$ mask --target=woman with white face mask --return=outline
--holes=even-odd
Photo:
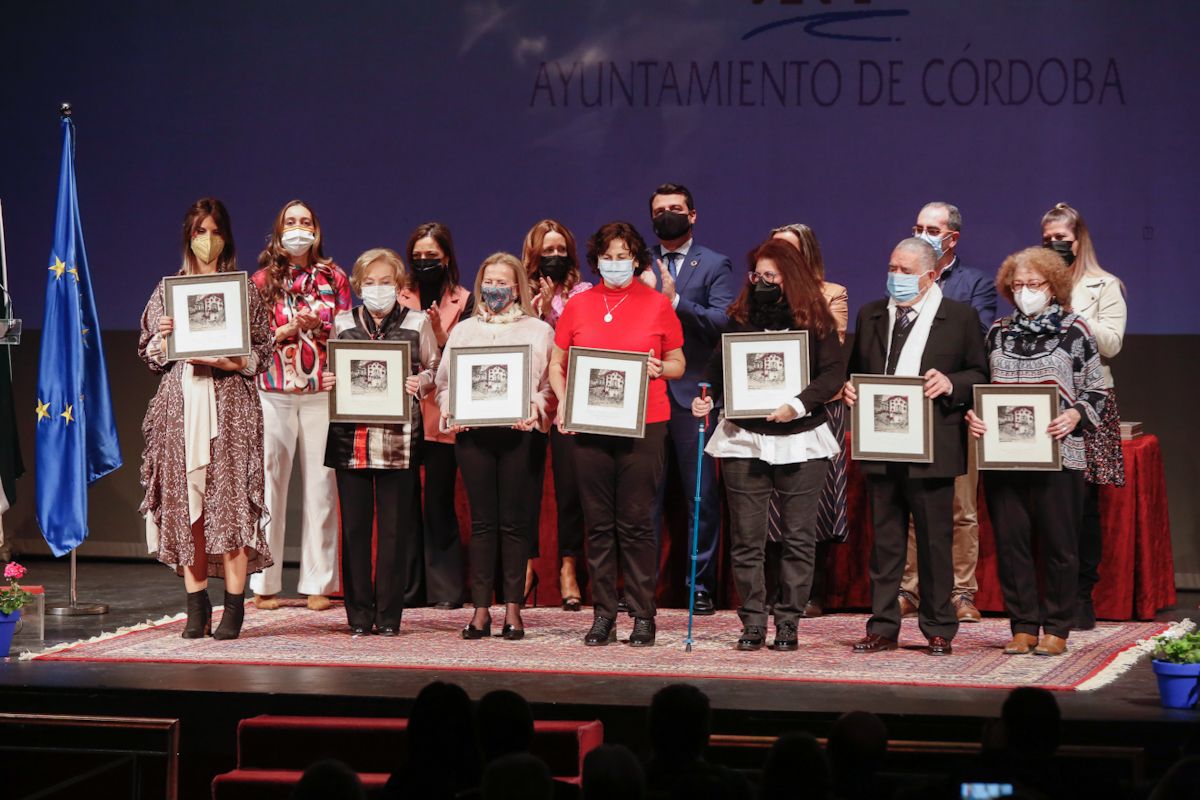
[[[1099,577],[1099,569],[1102,553],[1102,537],[1099,504],[1099,486],[1104,485],[1125,486],[1125,474],[1119,410],[1115,396],[1113,377],[1108,361],[1121,351],[1126,326],[1127,310],[1123,283],[1099,265],[1087,225],[1079,211],[1064,203],[1059,203],[1043,216],[1041,224],[1043,246],[1058,253],[1072,270],[1072,306],[1087,322],[1097,342],[1108,398],[1100,425],[1084,439],[1088,465],[1083,516],[1080,533],[1080,571],[1078,591],[1079,601],[1077,628],[1083,630],[1093,629],[1096,621],[1092,594]]]
[[[1056,384],[1060,414],[1049,423],[1047,433],[1059,440],[1062,468],[1058,471],[988,471],[984,477],[988,509],[993,523],[1003,597],[1011,618],[1012,640],[1004,647],[1007,654],[1061,655],[1066,649],[1066,641],[1076,619],[1078,571],[1078,537],[1084,502],[1086,458],[1083,434],[1096,428],[1103,417],[1106,394],[1097,345],[1086,322],[1071,309],[1072,275],[1064,260],[1045,248],[1026,248],[1008,257],[1001,266],[996,280],[998,290],[1017,310],[993,324],[985,340],[993,383]],[[987,426],[972,410],[966,414],[972,436],[981,438]],[[1035,563],[1032,547],[1036,533],[1042,557]],[[1038,583],[1044,584],[1044,602],[1039,600]]]
[[[525,591],[526,568],[538,527],[527,506],[541,477],[535,470],[534,444],[545,447],[545,436],[535,438],[534,430],[544,434],[550,429],[553,409],[552,396],[546,376],[554,329],[534,315],[528,278],[520,261],[509,253],[495,253],[484,260],[476,277],[474,316],[457,324],[449,334],[436,380],[442,429],[455,434],[455,454],[470,505],[472,527],[469,548],[469,584],[474,613],[469,624],[460,632],[463,639],[476,640],[490,636],[492,620],[490,608],[494,593],[506,607],[501,637],[506,640],[519,640],[525,636],[520,611]],[[500,346],[530,346],[528,417],[510,427],[465,428],[456,424],[449,406],[450,367],[456,348]],[[497,560],[503,583],[496,591]]]
[[[628,644],[647,647],[656,641],[654,594],[657,576],[657,554],[653,515],[658,487],[664,476],[666,428],[671,412],[665,382],[684,375],[683,330],[669,299],[636,277],[650,268],[651,256],[640,233],[627,222],[612,222],[601,227],[588,241],[587,260],[603,282],[571,299],[557,322],[549,379],[559,402],[559,423],[566,394],[567,354],[572,346],[647,352],[648,376],[645,435],[640,439],[594,434],[578,434],[575,449],[576,474],[588,477],[579,484],[587,535],[587,552],[595,620],[585,639],[586,645],[604,645],[616,640],[618,549],[624,581],[625,597],[635,621]]]
[[[341,520],[341,575],[348,623],[351,635],[399,635],[406,585],[406,555],[420,531],[410,523],[419,517],[417,495],[422,418],[417,398],[432,393],[440,351],[427,314],[398,305],[398,293],[408,280],[400,255],[389,249],[377,248],[364,252],[355,262],[349,286],[363,299],[363,305],[338,314],[334,323],[337,340],[409,341],[413,370],[404,382],[414,412],[410,424],[329,424],[324,465],[335,470]],[[327,371],[323,376],[323,385],[333,388],[335,376]],[[376,556],[372,564],[372,532],[377,532]]]
[[[328,423],[328,386],[322,382],[326,361],[326,341],[332,333],[335,316],[351,307],[350,287],[345,273],[323,253],[320,221],[306,204],[296,199],[284,205],[277,216],[266,248],[259,254],[259,269],[252,277],[270,311],[275,348],[266,370],[257,378],[263,409],[265,438],[264,442],[267,508],[269,512],[268,539],[273,553],[277,554],[276,565],[251,579],[256,605],[261,611],[279,608],[276,596],[281,590],[288,485],[295,456],[299,452],[303,492],[303,521],[299,592],[308,596],[308,608],[321,611],[330,608],[329,594],[338,591],[336,509],[331,501],[336,492],[335,472],[324,465],[325,439]]]

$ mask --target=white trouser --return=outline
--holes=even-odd
[[[284,553],[288,487],[298,443],[302,488],[303,525],[298,592],[307,595],[327,595],[340,590],[340,574],[337,561],[338,519],[335,471],[324,465],[329,416],[329,395],[324,392],[309,394],[260,391],[264,423],[265,500],[270,516],[266,537],[275,565],[250,577],[252,593],[273,596],[281,591]]]

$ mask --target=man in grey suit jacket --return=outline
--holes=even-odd
[[[686,186],[668,183],[660,185],[649,198],[652,224],[660,243],[651,248],[657,267],[653,275],[649,269],[642,276],[655,279],[655,285],[673,305],[683,327],[686,365],[683,377],[667,383],[672,415],[669,424],[669,439],[680,469],[688,511],[689,532],[694,524],[695,464],[699,436],[697,423],[691,412],[691,401],[699,395],[698,382],[702,380],[708,363],[728,323],[726,311],[740,290],[728,257],[694,243],[693,229],[697,216],[693,196]],[[700,490],[699,544],[698,548],[695,608],[697,614],[714,614],[715,571],[720,529],[720,508],[713,459],[706,455]],[[660,486],[657,519],[661,525],[662,491]],[[710,425],[705,437],[710,436],[714,427]]]

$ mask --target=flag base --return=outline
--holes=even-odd
[[[57,603],[45,606],[45,614],[52,616],[68,616],[101,615],[108,613],[109,609],[108,604],[96,603]]]

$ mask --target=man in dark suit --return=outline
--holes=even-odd
[[[933,246],[937,260],[935,279],[945,298],[968,304],[977,312],[981,331],[985,334],[997,317],[996,287],[994,279],[960,261],[957,250],[962,230],[962,215],[957,207],[944,201],[926,203],[920,210],[912,233]],[[969,457],[967,472],[955,481],[953,554],[955,578],[951,599],[960,622],[980,623],[981,617],[974,600],[978,587],[976,576],[979,541],[978,510],[978,473]],[[910,524],[907,561],[900,591],[901,615],[915,617],[920,600],[915,533]]]
[[[988,373],[982,335],[976,313],[970,306],[945,298],[935,280],[936,258],[932,246],[918,238],[901,240],[889,260],[888,289],[891,298],[868,303],[858,314],[850,366],[851,373],[921,376],[924,380],[924,395],[933,400],[933,460],[930,464],[862,461],[859,466],[866,479],[875,537],[870,565],[872,584],[872,614],[867,624],[867,635],[853,647],[856,652],[865,653],[896,649],[901,622],[898,592],[905,561],[909,514],[915,522],[919,575],[924,597],[919,609],[919,626],[928,640],[930,655],[948,655],[959,623],[950,599],[954,575],[952,551],[954,479],[967,471],[964,413],[972,400],[972,386],[987,381]],[[845,402],[851,406],[858,400],[853,385],[846,383]]]
[[[726,310],[735,298],[740,287],[733,274],[730,258],[694,243],[693,229],[697,216],[693,196],[686,186],[668,183],[659,186],[650,197],[651,224],[660,243],[652,247],[658,270],[644,272],[642,277],[655,280],[655,285],[673,305],[683,327],[686,365],[684,376],[667,384],[672,413],[668,429],[682,479],[688,511],[689,533],[694,525],[695,465],[699,435],[697,423],[691,412],[691,401],[699,395],[698,385],[715,348],[720,347],[721,336],[728,323]],[[715,569],[720,527],[719,494],[716,488],[715,467],[712,457],[705,455],[700,491],[699,540],[695,592],[695,613],[714,614]],[[661,525],[662,493],[660,487],[656,519]],[[706,437],[711,435],[715,426],[709,426]]]

